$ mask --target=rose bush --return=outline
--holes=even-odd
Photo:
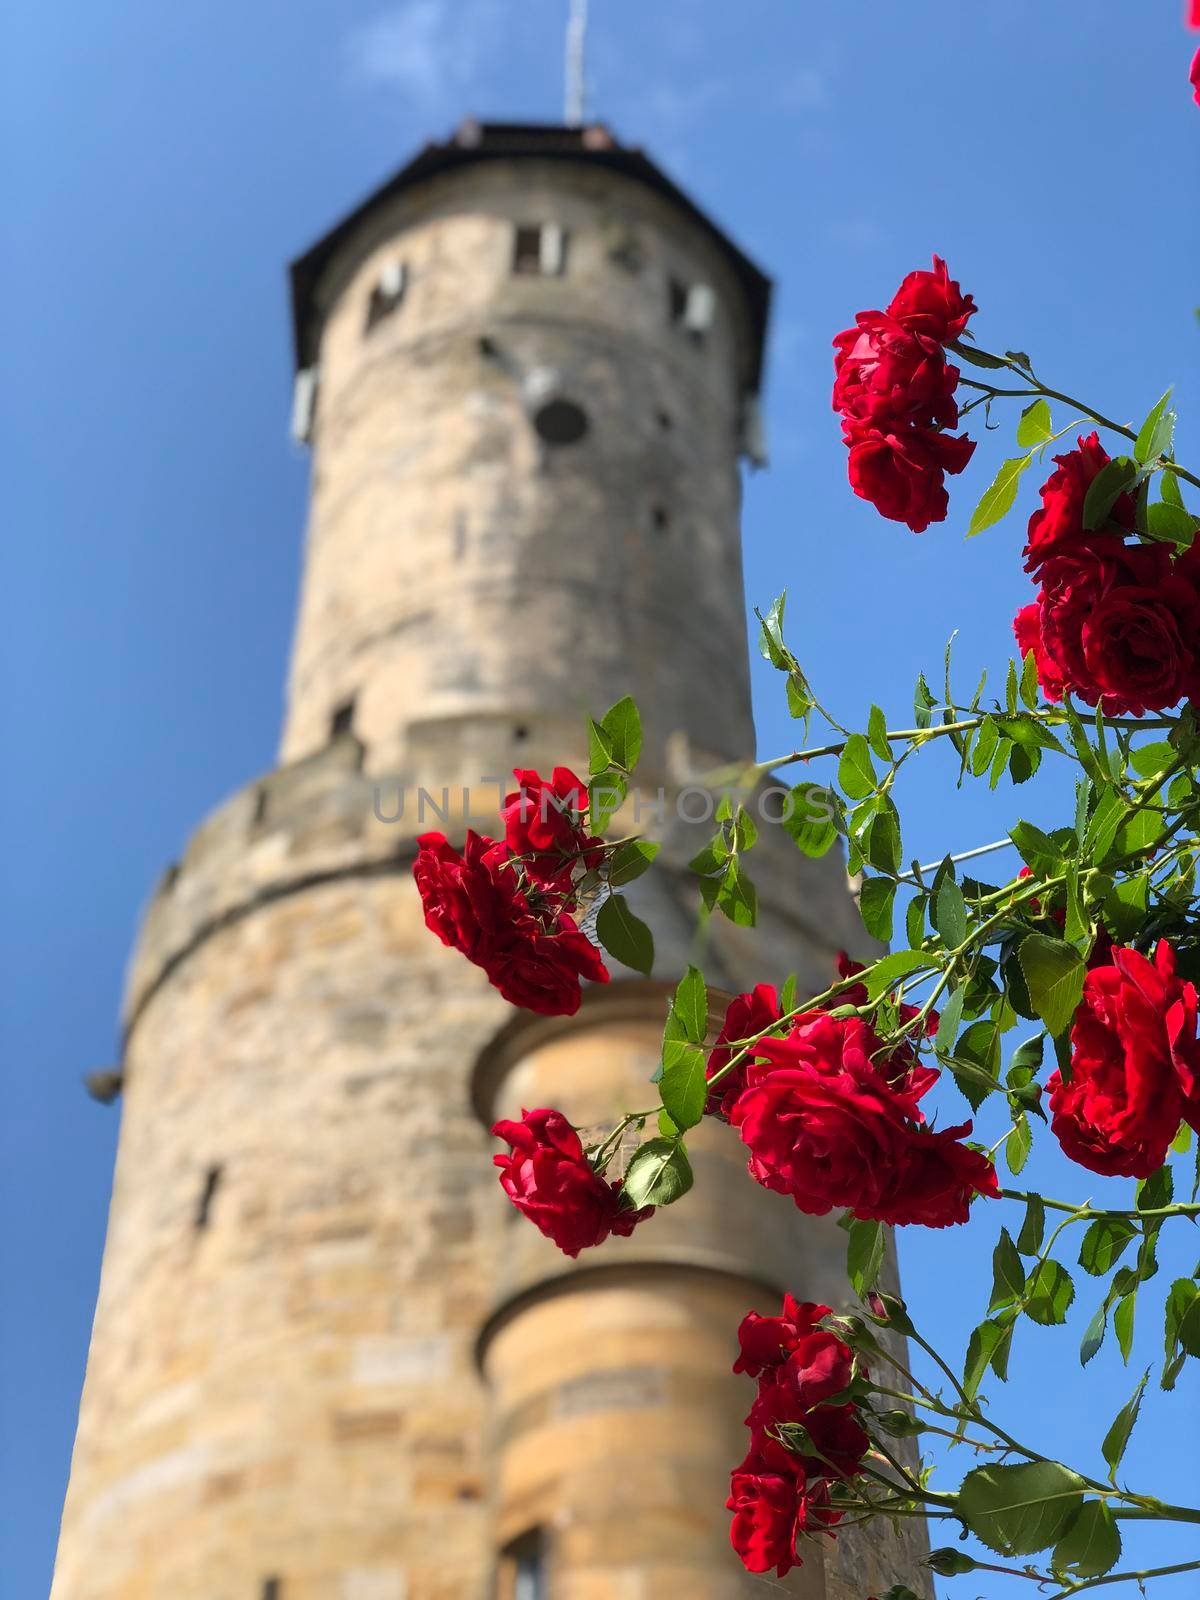
[[[1200,1216],[1198,1199],[1176,1198],[1176,1170],[1200,1126],[1200,926],[1194,908],[1200,832],[1200,522],[1184,501],[1200,479],[1177,459],[1169,391],[1135,430],[1043,383],[1027,353],[983,351],[971,335],[976,306],[935,256],[933,270],[909,273],[885,309],[864,311],[835,340],[835,395],[854,491],[917,532],[949,516],[947,478],[962,472],[976,445],[958,430],[973,411],[1021,398],[1015,445],[968,520],[970,535],[998,524],[1015,502],[1023,475],[1067,435],[1077,442],[1053,458],[1012,567],[1014,588],[1037,589],[1013,622],[1019,650],[996,694],[959,692],[948,648],[940,694],[920,675],[904,727],[873,705],[858,728],[824,708],[785,638],[783,596],[760,616],[763,657],[785,677],[788,707],[806,742],[754,772],[826,762],[828,808],[813,822],[811,777],[795,785],[785,826],[801,852],[820,857],[842,839],[866,935],[893,948],[863,965],[840,955],[819,994],[764,980],[729,1000],[710,1038],[711,994],[700,969],[689,966],[668,998],[652,1107],[626,1114],[587,1147],[559,1111],[538,1109],[492,1130],[510,1149],[495,1158],[508,1199],[569,1255],[630,1233],[692,1187],[687,1135],[707,1118],[744,1145],[750,1179],[816,1218],[839,1212],[854,1312],[786,1298],[778,1314],[746,1314],[733,1371],[755,1381],[746,1455],[730,1475],[731,1542],[748,1571],[786,1575],[806,1544],[876,1517],[943,1519],[975,1543],[934,1549],[927,1565],[944,1576],[1003,1570],[1063,1599],[1093,1585],[1200,1570],[1200,1560],[1120,1571],[1123,1520],[1199,1523],[1200,1511],[1125,1485],[1119,1469],[1149,1383],[1147,1373],[1102,1437],[1105,1476],[1071,1467],[994,1419],[982,1385],[1005,1380],[1023,1326],[1062,1327],[1078,1292],[1064,1250],[1074,1237],[1083,1278],[1104,1285],[1079,1347],[1085,1366],[1111,1334],[1128,1362],[1136,1313],[1162,1319],[1162,1391],[1200,1354],[1200,1277],[1180,1276],[1158,1293],[1160,1235]],[[653,970],[653,938],[620,891],[652,864],[655,846],[634,836],[609,839],[641,750],[638,709],[626,699],[588,727],[589,778],[521,769],[502,810],[503,838],[423,836],[414,872],[430,929],[477,964],[513,1003],[553,1015],[576,1010],[584,983],[609,981],[600,949],[644,975]],[[956,780],[1029,785],[1045,758],[1072,764],[1074,812],[1049,829],[1014,816],[1005,838],[923,866],[905,851],[896,779],[928,746],[953,752]],[[989,1229],[994,1277],[989,1302],[960,1360],[937,1352],[888,1285],[886,1227]],[[713,838],[692,861],[703,916],[753,923],[757,902],[747,864],[758,835],[735,786],[717,808]],[[1075,1184],[1091,1173],[1138,1183],[1107,1206],[1015,1187],[1038,1137]],[[938,1430],[984,1458],[945,1490],[895,1442]],[[1001,848],[1011,853],[996,882],[976,875]],[[1073,414],[1056,428],[1050,401]],[[814,717],[829,733],[807,744]],[[913,1600],[901,1582],[889,1600]]]

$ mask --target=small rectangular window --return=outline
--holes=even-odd
[[[531,225],[517,225],[514,236],[513,272],[518,275],[559,276],[565,272],[567,235],[562,227],[554,223]]]
[[[711,286],[703,283],[688,284],[673,276],[668,282],[669,316],[671,323],[684,329],[696,342],[700,342],[713,325],[716,309],[716,295]]]
[[[549,1592],[547,1577],[546,1542],[542,1529],[532,1529],[509,1544],[502,1553],[499,1567],[496,1600],[547,1600]]]
[[[332,741],[353,733],[354,719],[356,704],[355,698],[351,697],[334,708],[330,720],[330,740]]]
[[[404,261],[394,260],[386,263],[369,297],[364,332],[369,334],[376,325],[394,312],[403,301],[407,283],[407,270]]]
[[[276,1576],[271,1576],[263,1579],[261,1589],[261,1600],[282,1600],[282,1583],[280,1578]]]

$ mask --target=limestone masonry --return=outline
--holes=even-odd
[[[586,1127],[645,1103],[669,992],[691,954],[725,991],[798,972],[802,992],[826,987],[837,950],[866,944],[839,856],[805,861],[779,828],[765,827],[750,863],[762,905],[755,930],[715,920],[699,948],[689,859],[712,828],[643,816],[664,853],[630,895],[657,935],[654,978],[620,973],[567,1020],[520,1015],[425,929],[410,872],[416,831],[485,821],[512,766],[586,765],[585,718],[632,692],[647,727],[641,786],[673,796],[699,774],[754,757],[739,530],[739,455],[760,452],[756,399],[768,302],[767,280],[650,162],[602,129],[465,124],[448,144],[432,145],[293,267],[299,378],[294,429],[312,445],[312,511],[279,765],[208,818],[155,891],[129,971],[121,1133],[105,1258],[51,1600],[738,1600],[775,1591],[825,1600],[865,1600],[900,1579],[928,1593],[905,1540],[847,1534],[783,1583],[746,1576],[727,1544],[728,1471],[744,1454],[749,1388],[729,1372],[744,1311],[776,1309],[784,1288],[811,1300],[844,1296],[844,1234],[750,1183],[736,1136],[723,1125],[695,1130],[696,1189],[635,1233],[570,1263],[505,1202],[491,1166],[490,1122],[548,1103]],[[421,787],[451,818],[415,817]]]

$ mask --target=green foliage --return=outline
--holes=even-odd
[[[624,1175],[623,1191],[635,1209],[647,1205],[664,1206],[675,1202],[693,1186],[693,1175],[684,1145],[676,1139],[653,1138],[636,1150]]]
[[[1051,1461],[1037,1461],[1012,1465],[985,1465],[968,1473],[958,1492],[956,1510],[969,1529],[991,1550],[1009,1557],[1034,1554],[1055,1545],[1083,1504],[1085,1485],[1082,1478],[1064,1465]]]
[[[652,933],[648,926],[635,915],[622,895],[613,893],[602,903],[596,922],[596,931],[599,941],[614,958],[632,969],[648,975],[652,969],[654,958],[654,943]]]

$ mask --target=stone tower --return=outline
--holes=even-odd
[[[731,1600],[764,1592],[727,1549],[726,1474],[744,1452],[745,1381],[729,1374],[736,1325],[748,1307],[840,1293],[844,1237],[749,1183],[736,1138],[719,1125],[694,1134],[695,1191],[634,1234],[570,1263],[505,1203],[494,1176],[487,1126],[524,1105],[556,1104],[582,1126],[647,1103],[668,992],[694,947],[695,886],[683,866],[707,831],[681,822],[673,798],[693,774],[754,755],[739,537],[739,455],[758,451],[756,406],[769,294],[765,278],[650,161],[605,130],[466,124],[448,143],[431,145],[295,264],[296,432],[313,446],[311,518],[280,763],[206,820],[154,892],[131,968],[125,1007],[124,1110],[104,1264],[52,1600]],[[665,842],[658,866],[635,887],[659,943],[653,979],[620,973],[567,1020],[520,1015],[425,930],[410,873],[416,832],[495,815],[497,783],[514,765],[585,764],[583,721],[628,691],[639,700],[648,737],[639,783],[668,802],[641,824]],[[794,970],[811,993],[827,983],[836,950],[864,941],[839,860],[803,862],[779,828],[764,827],[752,861],[761,914],[753,931],[714,921],[699,956],[710,983],[732,990]],[[897,1579],[897,1549],[845,1541],[778,1587],[793,1594],[855,1600]]]

